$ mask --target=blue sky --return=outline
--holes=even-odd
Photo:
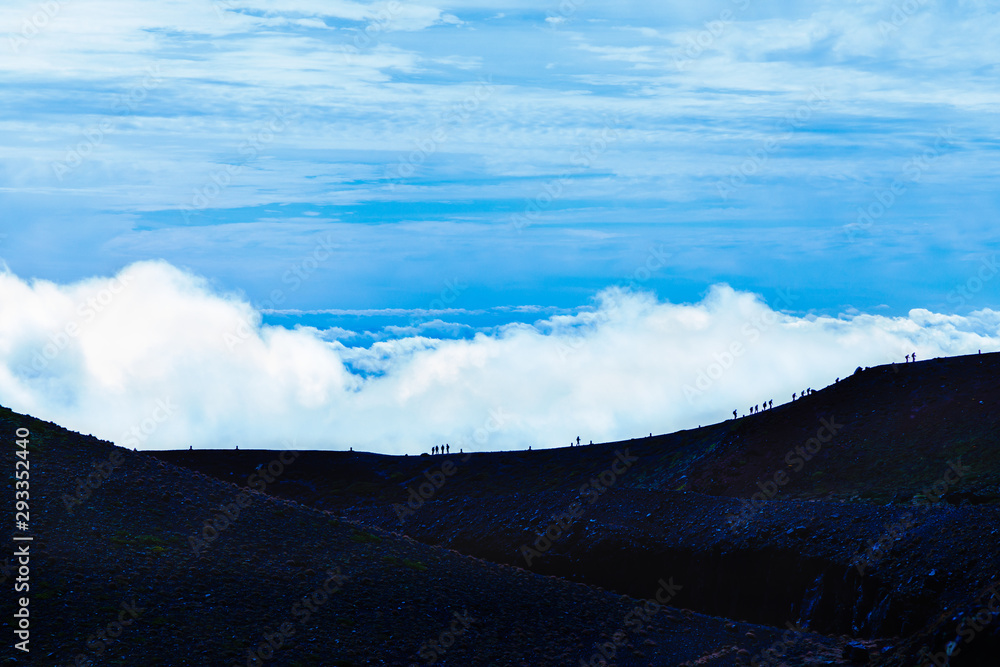
[[[45,280],[68,294],[94,276],[106,281],[138,262],[159,261],[206,282],[197,289],[259,310],[259,326],[314,327],[320,337],[372,351],[375,342],[421,334],[443,340],[497,335],[502,327],[601,311],[601,291],[618,284],[667,304],[699,304],[709,312],[713,285],[725,284],[789,315],[848,319],[871,315],[912,321],[913,309],[963,318],[997,307],[998,282],[978,277],[998,251],[998,71],[1000,16],[988,2],[768,2],[749,0],[692,3],[506,2],[319,2],[315,0],[175,0],[137,4],[120,0],[5,2],[0,14],[0,255],[19,286]],[[23,405],[75,417],[37,396]],[[14,403],[26,380],[14,372],[6,402]]]

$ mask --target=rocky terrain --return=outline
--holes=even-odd
[[[0,417],[5,443],[22,427],[31,431],[32,587],[31,663],[8,643],[3,650],[9,664],[208,665],[932,665],[999,665],[1000,645],[1000,354],[988,354],[863,369],[801,399],[754,415],[677,433],[580,447],[511,452],[396,457],[354,452],[291,452],[274,450],[131,452],[4,409]],[[132,621],[114,638],[99,635],[123,616]],[[98,488],[78,490],[89,474]],[[9,470],[14,471],[14,448],[6,448]],[[14,543],[8,540],[4,560],[10,563]]]

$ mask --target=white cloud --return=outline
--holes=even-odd
[[[262,326],[260,314],[238,296],[215,292],[208,282],[161,261],[132,264],[113,279],[95,278],[68,285],[23,280],[9,272],[0,274],[0,402],[12,408],[129,445],[153,448],[216,447],[272,447],[292,438],[301,446],[418,452],[436,444],[470,438],[493,416],[504,415],[504,425],[483,445],[465,442],[469,449],[561,446],[570,438],[599,441],[706,424],[770,398],[780,404],[805,387],[819,388],[861,366],[901,360],[910,350],[925,358],[1000,349],[1000,313],[987,309],[962,317],[915,310],[902,319],[866,314],[836,317],[796,316],[772,310],[755,295],[716,285],[700,304],[659,303],[652,295],[611,289],[601,293],[595,307],[526,324],[511,325],[470,340],[444,340],[413,336],[350,348],[314,329]],[[171,406],[171,416],[161,420],[164,405]]]

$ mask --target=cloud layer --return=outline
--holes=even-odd
[[[666,432],[718,421],[769,398],[781,404],[806,387],[819,388],[861,366],[898,361],[915,350],[919,359],[1000,349],[1000,312],[983,309],[962,317],[912,309],[906,318],[858,314],[836,317],[795,315],[797,295],[784,292],[773,310],[757,295],[717,285],[697,304],[659,302],[653,294],[610,287],[592,305],[529,323],[495,327],[459,341],[410,336],[378,341],[367,347],[348,347],[318,329],[273,327],[240,295],[221,293],[208,281],[162,261],[134,263],[112,278],[94,278],[70,284],[24,280],[8,271],[0,275],[0,403],[131,447],[150,448],[293,446],[418,453],[445,442],[471,450],[564,446],[578,435],[586,442]]]

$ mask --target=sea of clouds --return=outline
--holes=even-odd
[[[139,449],[299,447],[418,453],[445,442],[469,451],[564,446],[577,437],[596,442],[662,433],[720,421],[763,401],[783,403],[807,387],[818,389],[862,366],[902,361],[913,351],[919,359],[1000,350],[1000,312],[986,309],[958,317],[915,308],[904,317],[857,314],[830,316],[796,315],[796,295],[784,292],[772,309],[760,296],[716,284],[699,303],[679,304],[659,301],[653,293],[616,288],[604,289],[589,307],[535,321],[496,327],[461,340],[409,335],[352,347],[318,328],[268,325],[243,295],[221,293],[205,279],[159,260],[133,263],[113,277],[97,277],[70,284],[24,279],[6,270],[0,273],[0,402],[7,407]]]

